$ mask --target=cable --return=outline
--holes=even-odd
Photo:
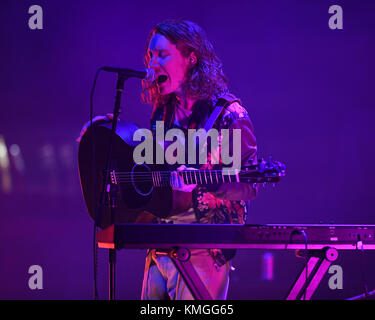
[[[365,268],[365,252],[364,247],[359,235],[358,236],[358,240],[356,244],[357,248],[358,249],[360,249],[361,251],[361,279],[365,297],[366,299],[369,293],[368,290],[368,287],[366,283]],[[358,245],[360,247],[358,248]]]
[[[363,294],[346,299],[347,300],[358,300],[365,299],[371,296],[375,295],[375,290],[371,291],[368,290],[368,287],[366,282],[365,271],[365,252],[364,247],[359,235],[357,237],[356,248],[357,250],[361,250],[360,256],[361,255],[360,261],[361,259],[361,267],[360,265],[361,271],[361,280],[364,292]]]
[[[302,230],[299,232],[304,236],[305,244],[305,248],[306,256],[304,257],[305,261],[305,280],[307,283],[308,275],[308,250],[307,241],[307,237],[306,233]],[[305,285],[303,296],[303,300],[306,300],[306,292],[307,286]]]
[[[92,130],[92,143],[91,148],[92,146],[92,172],[93,182],[92,186],[93,194],[93,203],[92,207],[95,212],[95,217],[93,233],[93,259],[94,265],[93,263],[94,273],[94,300],[100,299],[99,298],[97,287],[97,277],[98,261],[97,238],[96,214],[96,210],[95,210],[97,202],[96,183],[96,162],[95,151],[94,134],[94,130]],[[93,84],[90,95],[90,128],[92,129],[93,121],[93,101],[96,84],[99,74],[102,69],[100,67],[96,72]]]
[[[301,230],[296,229],[291,232],[289,240],[289,244],[293,243],[292,242],[293,236],[297,235],[303,235],[305,243],[305,253],[304,257],[305,261],[305,284],[303,292],[303,299],[301,300],[306,300],[306,291],[307,287],[306,284],[308,277],[308,242],[306,233],[302,230]]]

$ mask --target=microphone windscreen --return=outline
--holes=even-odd
[[[149,82],[151,82],[155,81],[156,77],[156,75],[153,69],[149,68],[150,69],[146,69],[146,73],[145,80]]]

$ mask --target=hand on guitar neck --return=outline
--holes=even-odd
[[[197,170],[196,168],[187,167],[184,165],[182,165],[176,169],[178,170],[176,171],[171,172],[171,179],[172,189],[177,191],[188,192],[192,192],[197,185],[198,184],[185,184],[183,178],[178,173],[182,171]]]
[[[197,185],[198,184],[185,184],[182,177],[178,172],[190,170],[197,170],[196,168],[192,168],[182,165],[175,171],[171,172],[171,181],[173,192],[173,197],[172,212],[171,210],[172,215],[184,212],[188,210],[192,205],[192,192]]]

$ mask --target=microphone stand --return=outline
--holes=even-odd
[[[111,157],[112,157],[112,148],[116,131],[119,115],[121,112],[120,106],[122,93],[124,89],[124,83],[130,77],[121,72],[118,72],[118,76],[116,88],[116,94],[113,115],[112,127],[109,141],[108,142],[108,147],[103,185],[100,197],[100,202],[95,215],[95,222],[98,227],[101,223],[103,210],[105,205],[110,205],[110,216],[111,224],[114,224],[115,220],[115,212],[117,204],[117,193],[118,189],[116,185],[110,183],[110,170],[113,165]],[[115,277],[116,255],[116,248],[109,249],[109,300],[115,300]]]

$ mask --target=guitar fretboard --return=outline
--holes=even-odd
[[[189,170],[175,171],[183,180],[186,185],[212,185],[226,183],[236,183],[240,182],[251,183],[272,183],[280,181],[280,172],[271,170],[267,172],[261,171],[255,166],[250,166],[243,170]],[[151,183],[155,187],[162,187],[171,186],[173,183],[171,175],[172,171],[152,171],[130,172],[121,172],[111,171],[111,182],[115,184],[120,183],[134,184]]]
[[[209,184],[217,184],[224,183],[239,182],[239,174],[233,170],[232,171],[224,172],[221,170],[186,170],[178,173],[183,179],[185,184],[196,184],[200,185]]]

